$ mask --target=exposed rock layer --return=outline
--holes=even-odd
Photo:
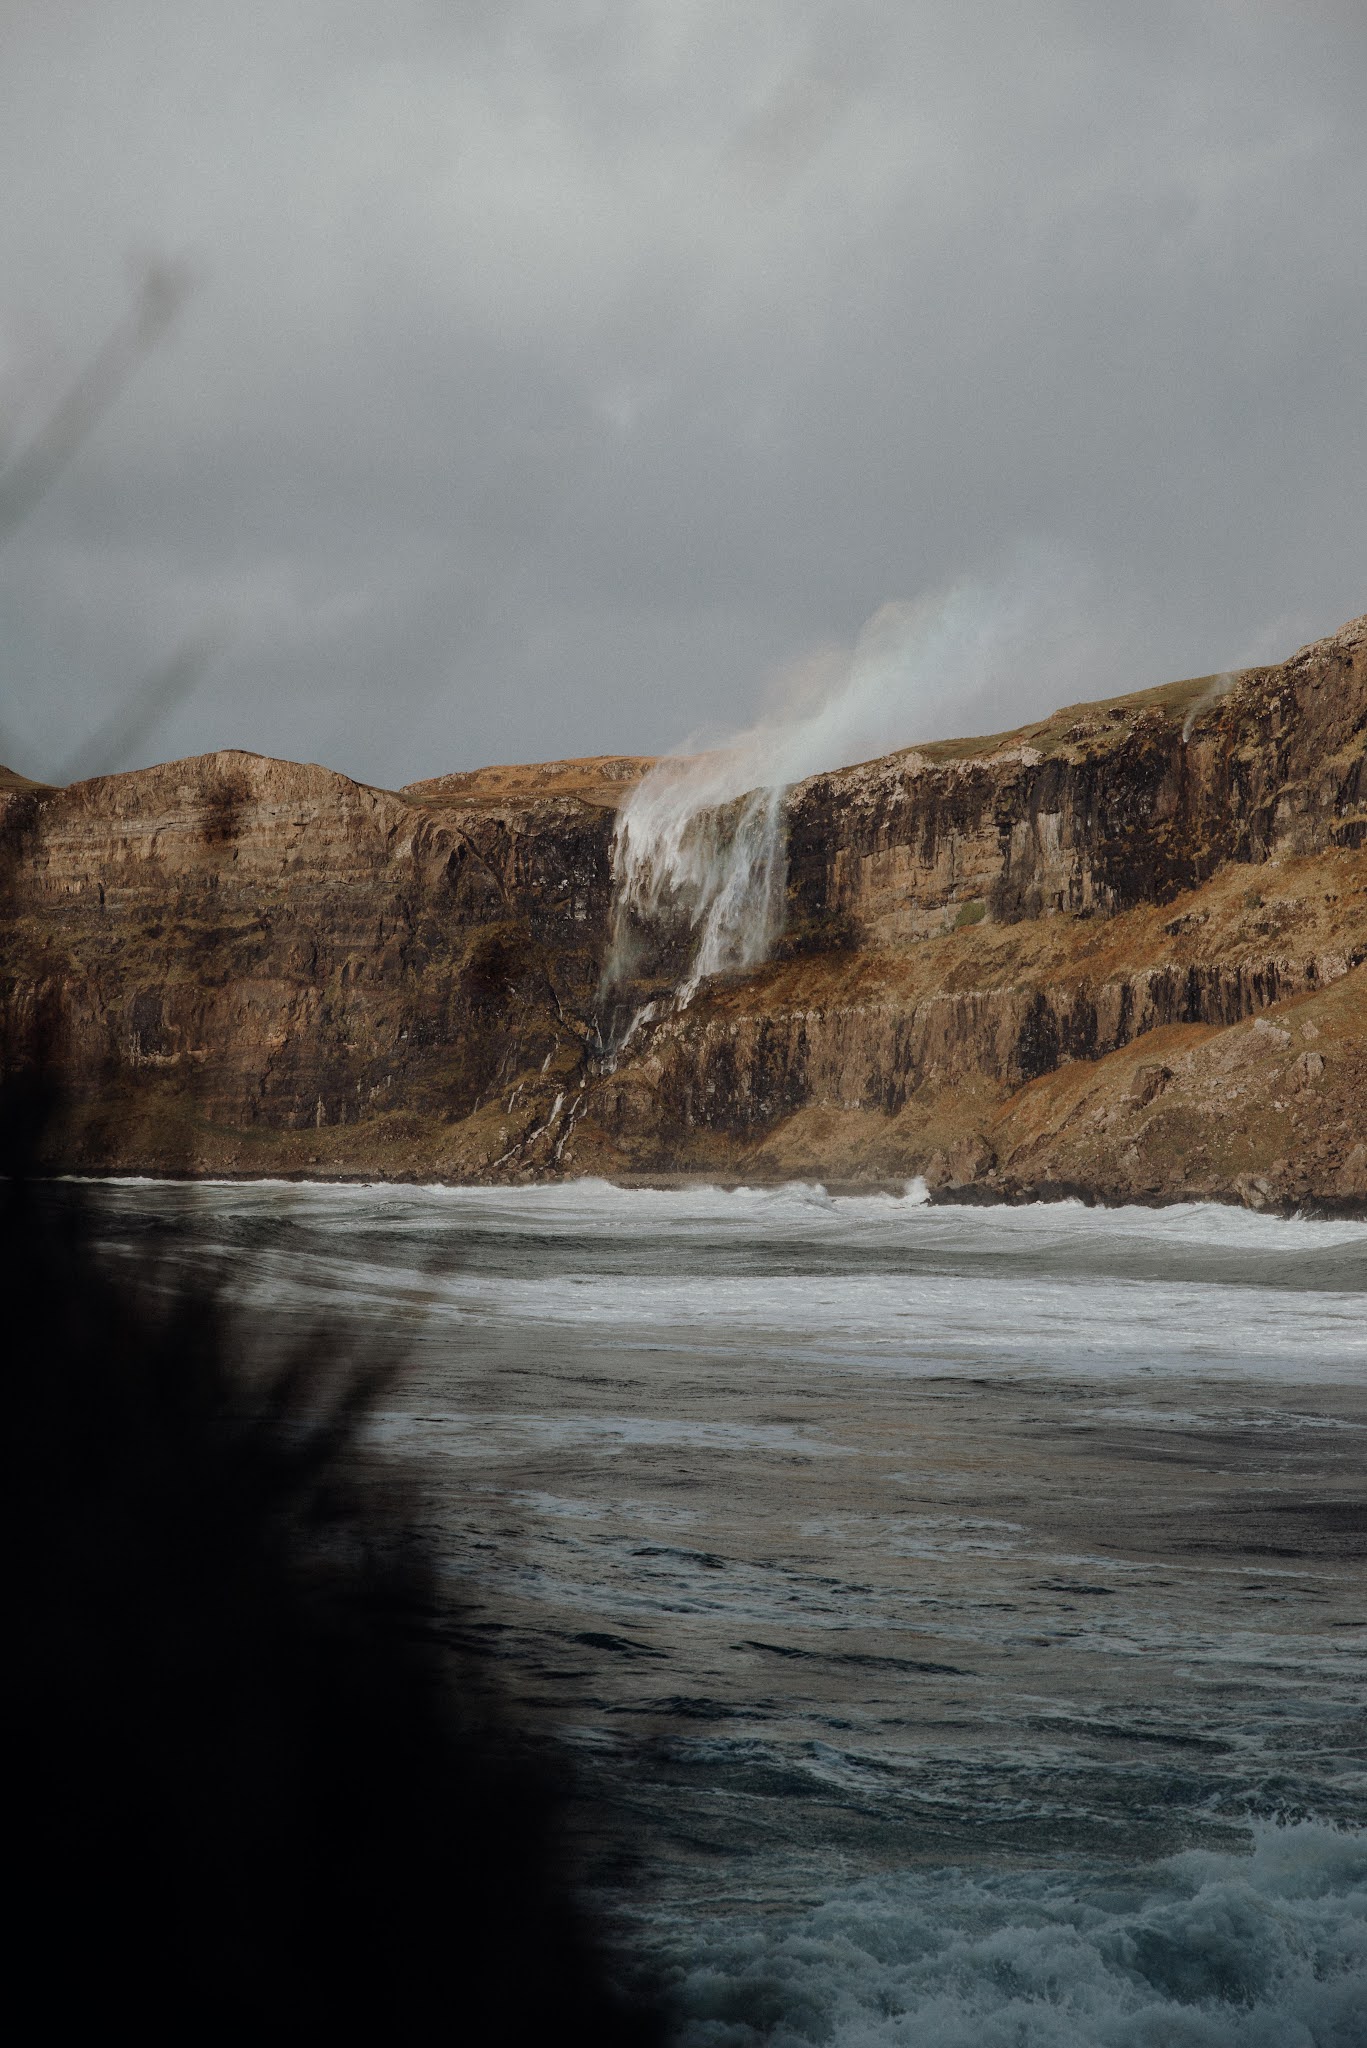
[[[747,979],[715,984],[639,1029],[616,1064],[603,1058],[599,988],[609,905],[613,806],[649,764],[629,757],[449,776],[388,793],[318,768],[227,752],[56,790],[0,779],[9,1041],[20,1049],[55,1014],[73,1106],[65,1162],[128,1169],[528,1177],[577,1172],[899,1180],[1012,1196],[1064,1186],[1110,1199],[1209,1196],[1329,1206],[1367,1201],[1367,619],[1277,666],[1077,708],[1000,739],[936,744],[808,780],[789,796],[789,919],[779,958]]]

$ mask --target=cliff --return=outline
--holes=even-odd
[[[7,932],[1,992],[13,1056],[54,1024],[72,1107],[61,1162],[86,1168],[514,1179],[576,1173],[886,1181],[922,1174],[936,1188],[1005,1198],[1070,1188],[1113,1200],[1212,1197],[1331,1207],[1367,1202],[1367,618],[1276,666],[1075,707],[1007,736],[925,746],[805,781],[788,794],[788,920],[776,957],[751,976],[706,984],[684,1010],[662,1001],[615,1060],[606,1056],[600,978],[607,940],[614,808],[650,763],[632,757],[485,770],[382,791],[315,766],[221,753],[56,790],[0,777],[0,876]],[[643,982],[618,994],[619,1010],[665,993]]]

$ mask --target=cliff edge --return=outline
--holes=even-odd
[[[380,791],[322,768],[227,751],[55,790],[0,774],[0,872],[6,935],[1,991],[12,1057],[54,1034],[71,1107],[60,1163],[87,1169],[513,1179],[585,1174],[888,1182],[923,1175],[934,1190],[992,1199],[1072,1190],[1107,1200],[1229,1199],[1330,1209],[1367,1204],[1367,618],[1277,665],[1070,708],[1006,736],[922,746],[808,780],[788,792],[787,923],[775,957],[753,974],[705,983],[685,1009],[658,1002],[614,1059],[602,1016],[615,806],[651,764],[637,756],[492,769]]]

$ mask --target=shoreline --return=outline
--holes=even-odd
[[[59,1169],[43,1175],[43,1179],[97,1185],[144,1182],[149,1184],[260,1185],[438,1188],[489,1192],[571,1187],[577,1182],[604,1184],[618,1189],[668,1193],[709,1190],[721,1193],[777,1192],[787,1188],[818,1188],[835,1200],[882,1195],[905,1199],[921,1177],[853,1179],[835,1176],[712,1174],[681,1171],[650,1174],[576,1174],[509,1179],[453,1178],[422,1173],[193,1171],[181,1169],[111,1168],[94,1171]],[[922,1180],[923,1196],[909,1206],[941,1208],[1017,1208],[1039,1206],[1158,1210],[1211,1206],[1242,1210],[1251,1215],[1312,1222],[1367,1221],[1367,1198],[1326,1196],[1298,1202],[1270,1200],[1251,1203],[1236,1192],[1197,1190],[1165,1194],[1132,1192],[1121,1199],[1079,1183],[1049,1182],[1006,1188],[969,1184],[930,1188]]]

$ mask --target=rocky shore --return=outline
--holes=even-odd
[[[617,757],[452,775],[386,792],[316,767],[229,751],[55,789],[0,775],[6,1041],[17,1054],[52,1033],[70,1106],[57,1163],[80,1170],[521,1180],[577,1175],[894,1183],[919,1174],[937,1194],[1006,1200],[1065,1190],[1108,1201],[1220,1200],[1330,1210],[1367,1205],[1367,617],[1275,666],[1076,707],[1009,735],[920,747],[807,780],[788,793],[788,917],[776,957],[752,975],[704,984],[687,1008],[671,1008],[665,985],[626,987],[615,1004],[657,1005],[616,1058],[600,985],[607,940],[615,808],[650,763]]]

